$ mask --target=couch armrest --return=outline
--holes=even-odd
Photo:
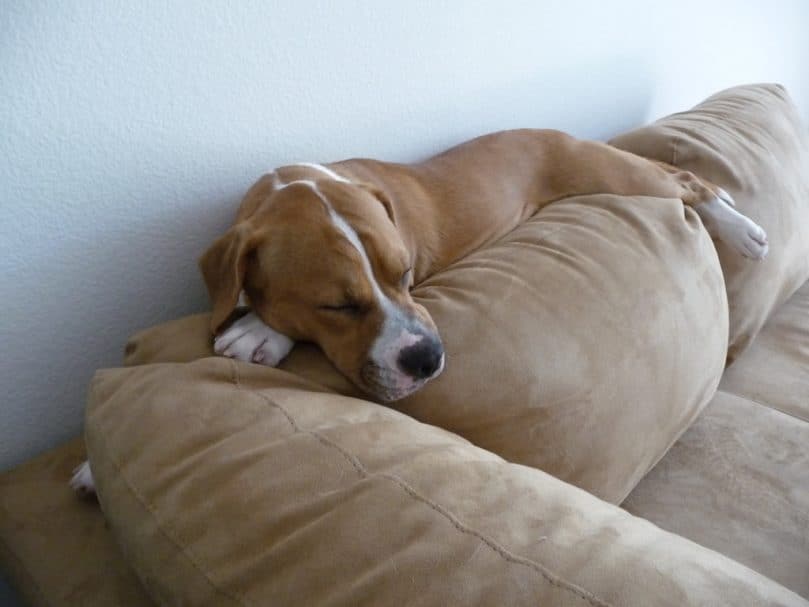
[[[124,553],[155,600],[173,604],[374,605],[807,605],[799,596],[732,560],[658,528],[538,470],[509,463],[450,433],[373,403],[325,392],[288,372],[211,357],[188,364],[159,364],[100,371],[92,383],[85,435],[102,506]]]

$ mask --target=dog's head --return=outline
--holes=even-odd
[[[337,368],[363,390],[384,401],[398,400],[417,390],[444,368],[444,351],[435,326],[427,311],[412,299],[413,259],[401,238],[390,203],[381,192],[365,185],[333,180],[299,181],[278,188],[265,179],[248,192],[234,226],[213,244],[199,262],[213,304],[212,329],[215,334],[236,306],[242,289],[256,314],[270,327],[293,340],[316,343]]]

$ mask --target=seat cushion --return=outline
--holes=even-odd
[[[611,144],[626,150],[687,169],[714,182],[732,194],[740,212],[749,216],[767,231],[770,245],[768,257],[760,263],[750,263],[722,242],[716,243],[726,282],[730,315],[728,362],[732,362],[747,348],[772,312],[809,278],[809,136],[796,107],[783,87],[774,83],[736,87],[717,93],[689,111],[677,113],[613,139]]]
[[[624,508],[663,527],[733,557],[809,598],[809,409],[809,282],[805,283],[772,317],[746,352],[725,372],[718,395],[660,463],[644,478],[624,503]]]
[[[720,386],[725,391],[779,410],[809,423],[809,282],[807,282],[773,315],[747,352],[725,371]]]
[[[424,605],[674,606],[715,604],[806,605],[795,594],[731,560],[665,532],[541,471],[510,463],[450,433],[376,404],[329,393],[291,373],[217,358],[208,358],[186,364],[155,364],[98,372],[91,386],[86,422],[86,438],[102,505],[112,533],[153,598],[160,604],[209,605]]]
[[[673,532],[731,557],[809,598],[809,450],[809,424],[769,407],[720,391],[710,405],[663,459],[641,482],[622,505],[628,511]],[[809,394],[809,387],[805,386],[801,394]]]
[[[476,252],[418,286],[413,294],[430,312],[440,330],[447,354],[447,370],[415,395],[391,405],[421,421],[447,429],[510,461],[538,468],[618,504],[688,426],[713,395],[724,366],[727,331],[727,309],[721,272],[714,248],[694,212],[676,200],[602,195],[573,198],[552,204],[498,242]],[[177,361],[210,354],[207,332],[199,317],[170,323],[135,336],[128,346],[128,362]],[[341,394],[360,395],[314,348],[297,346],[281,367]]]
[[[153,604],[124,558],[109,532],[97,503],[93,500],[79,500],[67,484],[72,470],[85,458],[84,441],[78,438],[0,475],[0,567],[7,572],[12,583],[26,603],[32,607],[47,607],[79,605],[86,607],[147,607]]]

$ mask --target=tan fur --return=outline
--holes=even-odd
[[[558,131],[525,129],[490,134],[468,142],[418,164],[405,165],[365,159],[355,159],[324,165],[352,183],[342,183],[311,167],[292,165],[264,176],[246,193],[233,227],[206,252],[199,262],[213,302],[212,329],[215,333],[235,307],[240,291],[244,288],[256,313],[269,326],[290,338],[318,343],[337,367],[362,387],[360,369],[384,318],[375,302],[358,254],[332,225],[327,209],[314,190],[301,183],[277,190],[277,185],[303,179],[313,181],[331,206],[355,229],[366,250],[381,289],[394,304],[433,330],[435,326],[426,311],[414,302],[401,278],[409,267],[416,284],[471,251],[504,235],[548,203],[573,195],[600,193],[678,198],[690,206],[714,200],[716,187],[690,173],[595,142],[579,140]],[[321,306],[355,302],[363,309],[361,315],[335,313]]]

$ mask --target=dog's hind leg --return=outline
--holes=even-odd
[[[652,161],[637,155],[597,142],[566,138],[555,148],[555,152],[569,158],[568,164],[576,163],[583,168],[573,180],[563,176],[569,183],[553,184],[561,191],[565,191],[569,195],[607,192],[620,195],[642,195],[667,198],[678,198],[686,205],[694,208],[711,236],[724,242],[747,258],[762,260],[768,251],[768,243],[765,231],[751,219],[736,211],[733,199],[724,189],[687,171],[659,161]]]
[[[762,260],[766,255],[769,247],[766,232],[757,224],[746,216],[736,211],[732,199],[728,200],[717,196],[708,202],[693,206],[711,236],[726,243],[743,256],[756,260]]]
[[[768,251],[768,242],[766,233],[759,225],[735,209],[735,202],[730,194],[720,187],[689,172],[661,162],[654,162],[673,179],[681,192],[679,196],[686,205],[692,206],[702,220],[710,235],[726,243],[743,256],[757,260],[763,259]]]

